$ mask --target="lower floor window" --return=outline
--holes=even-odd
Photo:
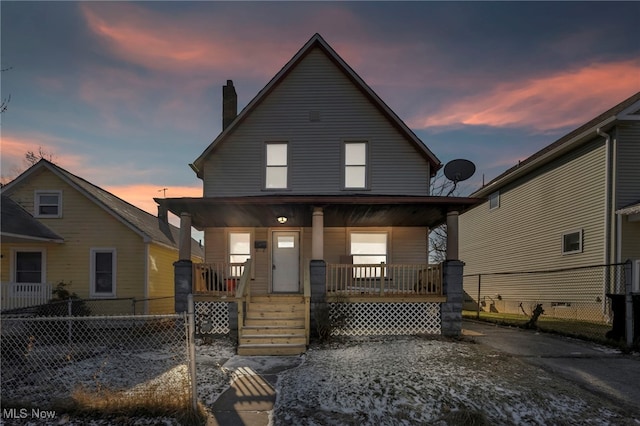
[[[116,259],[116,253],[115,249],[91,249],[91,292],[93,296],[115,296]]]
[[[382,263],[387,263],[387,233],[371,233],[355,232],[350,235],[351,239],[350,244],[350,253],[353,258],[353,264],[358,265],[378,265]],[[356,278],[361,277],[369,277],[373,276],[378,277],[381,275],[381,267],[372,268],[368,267],[366,268],[354,268],[354,275]]]
[[[43,258],[44,256],[42,251],[17,251],[15,254],[15,268],[14,266],[15,275],[14,280],[18,283],[42,283],[44,279],[43,269]]]
[[[562,253],[565,254],[578,253],[582,252],[582,247],[583,239],[582,230],[568,232],[563,234],[562,241]]]

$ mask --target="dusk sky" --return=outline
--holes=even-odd
[[[240,111],[258,92],[317,31],[443,162],[463,157],[476,163],[477,172],[462,188],[465,196],[509,167],[640,90],[640,2],[135,2],[1,2],[1,39],[2,99],[10,98],[7,111],[1,115],[1,171],[4,182],[24,166],[24,153],[42,147],[58,165],[150,212],[158,212],[152,197],[161,197],[166,187],[166,197],[201,196],[203,187],[189,166],[221,131],[222,86],[231,78],[237,90]]]

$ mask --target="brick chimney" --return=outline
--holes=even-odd
[[[225,130],[232,121],[236,118],[237,114],[237,95],[232,80],[227,80],[227,84],[223,88],[223,105],[222,130]]]

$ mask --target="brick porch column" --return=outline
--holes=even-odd
[[[179,260],[174,263],[174,303],[176,313],[186,312],[188,307],[188,294],[192,293],[193,271],[191,257],[191,215],[187,213],[182,213],[180,217],[179,256]]]
[[[445,336],[457,336],[461,335],[462,325],[462,306],[464,298],[463,295],[463,272],[464,262],[457,260],[448,260],[442,263],[443,271],[443,293],[447,300],[446,302],[441,304],[440,310],[441,322],[441,333]]]

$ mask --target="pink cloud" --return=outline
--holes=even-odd
[[[154,70],[182,74],[211,74],[212,70],[239,70],[249,75],[269,77],[282,65],[283,57],[279,52],[287,54],[286,44],[277,38],[262,34],[256,37],[247,37],[247,31],[258,33],[269,31],[275,33],[276,29],[268,30],[264,27],[240,31],[231,28],[226,16],[219,14],[214,18],[187,14],[169,15],[147,9],[138,5],[119,3],[106,4],[89,2],[81,4],[81,10],[91,31],[106,43],[113,54],[129,62]]]
[[[1,161],[3,182],[11,180],[28,168],[28,164],[25,159],[26,152],[32,151],[37,154],[41,149],[46,156],[51,155],[52,161],[64,168],[73,167],[80,167],[87,160],[82,156],[67,152],[69,141],[46,134],[36,132],[25,134],[14,134],[3,132],[1,144],[1,148],[2,156]]]
[[[433,114],[423,113],[409,120],[410,126],[416,128],[425,128],[441,126],[477,125],[497,127],[527,127],[542,131],[550,130],[579,125],[640,90],[640,59],[614,63],[595,63],[578,69],[564,71],[542,77],[500,84],[478,95],[456,100],[446,105],[439,111]]]
[[[133,184],[131,185],[114,185],[102,187],[107,191],[149,213],[157,216],[157,205],[152,198],[163,198],[165,194],[161,185],[145,184]],[[172,186],[166,185],[166,197],[170,198],[185,197],[202,197],[202,186]]]

